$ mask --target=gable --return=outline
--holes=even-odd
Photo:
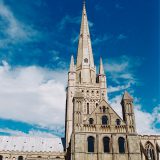
[[[120,130],[116,128],[122,128],[123,133],[124,132],[126,132],[126,125],[124,121],[122,119],[113,109],[105,100],[102,100],[99,104],[91,114],[87,116],[86,120],[83,122],[86,124],[90,124],[90,118],[94,119],[93,120],[93,125],[96,126],[96,125],[101,127],[104,128],[102,127],[106,128],[104,127],[114,128],[112,132],[117,131],[115,130]],[[105,116],[106,116],[108,120],[107,123],[107,125],[104,125],[102,121],[104,115]],[[117,120],[119,120],[120,124],[117,125]]]

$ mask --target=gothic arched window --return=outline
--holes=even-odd
[[[109,153],[110,151],[110,138],[108,137],[104,137],[103,140],[104,153]]]
[[[3,156],[1,154],[0,156],[0,160],[3,160]]]
[[[120,119],[116,119],[116,124],[117,126],[121,125],[121,123]]]
[[[106,116],[102,116],[102,125],[108,125],[108,117]]]
[[[18,159],[19,160],[23,160],[23,156],[19,156]]]
[[[89,136],[87,140],[88,142],[88,152],[93,153],[94,151],[94,145],[95,141],[94,137],[90,136]]]
[[[145,146],[145,148],[146,160],[155,160],[155,154],[153,145],[149,142],[147,142]]]
[[[119,137],[118,141],[119,149],[119,153],[125,153],[125,139],[123,137]]]
[[[94,123],[94,119],[93,118],[89,118],[89,124],[93,125],[92,124]]]

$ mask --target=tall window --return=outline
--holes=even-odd
[[[87,103],[87,114],[89,114],[89,103]]]
[[[89,124],[91,124],[91,126],[94,122],[93,118],[89,118]]]
[[[79,81],[81,84],[81,71],[79,74]]]
[[[93,153],[94,151],[94,145],[95,141],[94,137],[90,136],[89,136],[87,140],[88,142],[88,152]]]
[[[109,153],[110,151],[110,138],[108,137],[104,137],[103,140],[104,153]]]
[[[119,153],[125,153],[125,139],[122,137],[121,136],[118,140],[119,149]]]
[[[3,160],[3,156],[1,154],[0,156],[0,160]]]
[[[108,125],[108,117],[106,116],[102,116],[102,125]]]
[[[19,156],[18,159],[19,160],[23,160],[23,156]]]
[[[153,145],[149,142],[147,142],[145,146],[146,160],[155,160],[155,154]]]

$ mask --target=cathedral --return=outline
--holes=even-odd
[[[76,65],[73,56],[71,58],[70,66],[68,74],[68,83],[66,91],[66,107],[65,130],[65,138],[52,138],[28,137],[0,136],[0,160],[160,160],[160,135],[139,135],[136,130],[136,128],[133,99],[128,92],[125,91],[122,97],[121,103],[122,111],[122,118],[115,112],[109,102],[107,95],[107,77],[106,77],[103,65],[102,58],[100,58],[99,71],[100,72],[96,73],[96,68],[94,64],[94,60],[89,29],[85,3],[83,6],[81,26],[80,31],[78,48],[77,52]]]

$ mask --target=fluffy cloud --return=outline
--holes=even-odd
[[[6,119],[10,119],[28,123],[52,129],[57,125],[64,126],[65,110],[65,93],[66,75],[67,71],[55,71],[39,67],[34,66],[28,67],[22,67],[12,68],[4,61],[3,64],[0,68],[0,117]],[[152,114],[142,110],[142,107],[136,99],[135,109],[136,121],[138,133],[147,134],[156,134],[160,131],[154,126],[160,123],[160,106],[157,106],[154,110]],[[13,135],[20,135],[45,136],[50,137],[53,133],[48,133],[44,131],[39,131],[32,129],[27,134],[22,131],[19,131],[6,128],[2,128],[0,132],[4,132]],[[110,104],[118,114],[122,117],[121,104],[120,106],[121,96],[116,96],[110,100]],[[110,88],[114,92],[114,88]],[[120,89],[128,88],[124,86],[125,87]]]
[[[8,134],[14,136],[25,136],[40,137],[46,137],[44,138],[49,137],[56,137],[52,134],[47,132],[44,132],[36,130],[30,130],[28,134],[27,132],[27,134],[21,131],[17,130],[13,130],[6,128],[4,129],[0,129],[0,132],[3,133]]]
[[[81,21],[81,16],[73,17],[69,16],[71,15],[68,15],[64,16],[58,24],[57,27],[58,27],[60,31],[64,29],[65,28],[67,24],[76,24],[80,25]],[[93,27],[94,24],[92,24],[94,23],[88,20],[89,26],[90,28]]]
[[[0,45],[1,49],[2,47],[6,47],[9,43],[14,43],[28,41],[33,40],[34,37],[37,36],[37,31],[35,31],[32,27],[25,24],[24,24],[17,19],[14,15],[12,11],[11,11],[9,7],[4,4],[3,0],[1,0],[0,3],[0,28],[1,26],[0,34],[4,36],[1,37]]]
[[[93,39],[92,43],[93,45],[97,45],[101,43],[103,43],[111,38],[111,36],[105,34],[103,35],[97,36]]]
[[[67,71],[54,71],[43,68],[33,66],[29,67],[22,67],[12,68],[5,62],[3,62],[3,66],[0,66],[0,117],[6,119],[10,119],[29,123],[47,127],[51,127],[56,124],[60,125],[64,125],[65,101],[65,91],[66,75]]]
[[[159,129],[154,126],[158,123],[160,124],[159,117],[160,119],[160,106],[156,107],[155,108],[153,112],[152,113],[148,113],[148,112],[142,110],[142,106],[139,103],[135,102],[134,111],[135,109],[135,115],[137,131],[140,134],[156,134],[160,133],[160,129]],[[122,96],[117,96],[113,98],[110,101],[110,103],[114,110],[118,113],[121,118],[122,116],[122,108],[120,104]]]
[[[125,85],[120,85],[115,87],[111,86],[108,87],[108,93],[116,92],[119,91],[128,89],[131,85],[131,83],[129,83]]]
[[[136,70],[135,69],[142,64],[142,60],[137,57],[136,58],[130,57],[123,55],[124,56],[114,58],[107,60],[103,61],[105,62],[104,65],[105,69],[107,72],[108,79],[113,83],[110,83],[115,85],[109,86],[108,87],[108,91],[109,93],[116,92],[127,89],[131,89],[135,84],[137,85],[141,82],[136,78],[135,74]]]

